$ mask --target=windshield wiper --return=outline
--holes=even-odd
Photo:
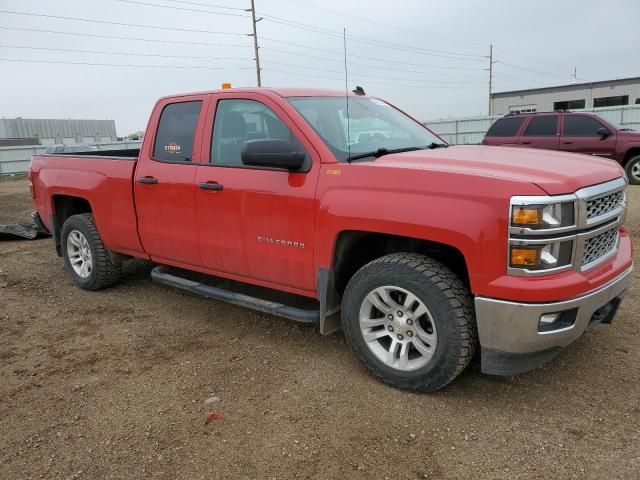
[[[431,146],[432,144],[428,146],[419,146],[409,147],[394,149],[390,149],[382,147],[377,149],[376,151],[359,154],[348,157],[346,161],[350,162],[354,160],[370,157],[378,158],[388,154],[399,153],[418,150],[422,150],[426,148],[437,148]]]
[[[433,142],[426,147],[430,149],[441,148],[445,148],[449,147],[449,145],[444,143],[439,143]]]

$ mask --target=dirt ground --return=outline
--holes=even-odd
[[[340,334],[322,338],[314,329],[238,307],[192,296],[149,281],[150,263],[135,261],[126,265],[126,281],[114,288],[93,294],[74,287],[50,240],[0,242],[0,479],[142,478],[353,479],[530,479],[535,478],[640,479],[640,373],[639,274],[636,270],[633,286],[612,326],[598,326],[543,368],[515,378],[488,377],[471,368],[442,392],[425,395],[408,394],[378,383],[369,376],[352,355]],[[25,180],[0,181],[0,223],[29,219],[31,204]],[[628,226],[638,239],[640,224],[640,187],[631,187]],[[221,399],[212,406],[225,417],[204,425],[210,407],[203,402],[214,393]]]

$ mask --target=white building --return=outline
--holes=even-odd
[[[112,142],[117,140],[115,122],[114,120],[48,119],[7,118],[0,118],[0,145],[20,145],[37,144],[49,146],[55,144],[90,144],[104,142]]]
[[[640,104],[640,77],[623,79],[573,84],[559,86],[495,93],[491,94],[491,115],[502,115],[514,112],[526,112],[586,109]]]

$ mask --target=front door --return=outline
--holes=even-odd
[[[616,138],[616,132],[610,129],[593,117],[585,115],[580,115],[564,114],[563,131],[561,138],[561,149],[570,152],[601,156],[611,158],[615,154]],[[603,136],[598,133],[601,128],[605,128],[610,131],[610,135]]]
[[[200,248],[204,266],[216,271],[269,284],[275,284],[309,292],[315,292],[315,272],[313,260],[313,249],[315,210],[315,190],[319,168],[319,159],[317,153],[284,111],[269,99],[257,94],[236,98],[231,94],[220,94],[211,106],[209,118],[214,118],[210,145],[210,164],[198,167],[196,175],[196,206],[200,236]],[[243,166],[241,159],[243,143],[250,139],[285,139],[307,154],[307,168],[295,173],[282,169]]]
[[[201,265],[200,261],[194,192],[194,183],[199,152],[199,141],[202,137],[201,130],[204,121],[199,122],[200,111],[205,111],[207,97],[187,97],[183,100],[173,98],[170,103],[155,109],[162,112],[151,120],[149,125],[159,125],[153,142],[144,142],[152,145],[141,151],[134,179],[135,196],[139,235],[145,250],[152,258],[169,260],[190,265]]]

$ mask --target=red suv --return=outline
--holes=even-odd
[[[613,159],[623,166],[631,184],[640,184],[640,133],[628,128],[622,128],[592,113],[564,112],[509,114],[497,120],[489,129],[483,141],[487,145],[498,145],[557,150],[600,156]]]

